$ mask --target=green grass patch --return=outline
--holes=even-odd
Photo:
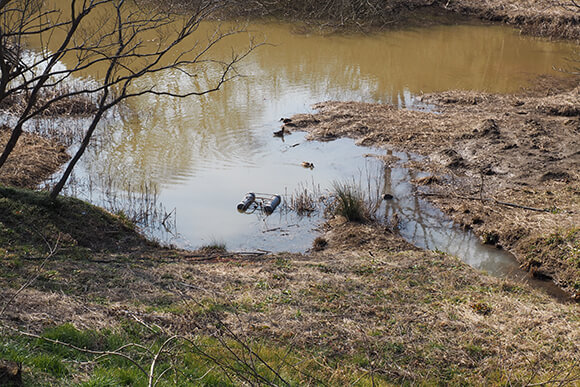
[[[243,384],[264,385],[268,384],[296,386],[314,384],[346,385],[355,382],[359,385],[372,385],[372,380],[381,381],[381,376],[372,376],[359,367],[370,364],[370,360],[362,356],[334,361],[328,364],[321,363],[316,355],[290,349],[283,345],[271,343],[260,339],[241,339],[216,324],[215,336],[201,335],[185,338],[171,338],[161,333],[153,334],[140,330],[132,323],[128,323],[116,331],[79,330],[68,323],[45,330],[41,337],[93,351],[117,351],[131,358],[134,362],[120,356],[91,354],[57,343],[38,338],[15,335],[2,337],[0,348],[0,358],[23,363],[24,380],[29,385],[68,385],[73,384],[83,386],[129,386],[146,385],[148,376],[142,371],[149,372],[154,356],[159,353],[154,374],[159,386],[237,386]]]
[[[46,192],[38,192],[24,189],[10,188],[0,186],[0,245],[2,249],[0,255],[5,258],[15,256],[42,256],[46,251],[48,246],[54,246],[58,245],[61,252],[72,252],[80,247],[98,251],[118,251],[119,247],[127,248],[139,244],[143,244],[144,240],[134,230],[134,226],[127,224],[126,220],[121,217],[113,215],[99,208],[77,199],[64,197],[51,201]]]
[[[155,355],[161,353],[157,360],[154,374],[159,386],[236,386],[246,383],[258,385],[269,384],[298,386],[306,384],[321,384],[329,380],[339,384],[349,384],[357,380],[362,381],[362,385],[370,385],[371,379],[362,371],[352,368],[353,364],[368,364],[368,359],[362,358],[344,363],[340,362],[323,366],[316,357],[257,339],[244,340],[219,329],[213,337],[205,335],[186,338],[170,338],[160,333],[152,335],[135,328],[134,324],[128,323],[115,332],[111,331],[80,330],[67,323],[46,330],[41,337],[54,341],[17,335],[3,337],[0,347],[0,357],[23,363],[25,382],[29,385],[70,385],[73,381],[76,386],[135,386],[147,384],[147,375]],[[133,359],[134,363],[120,356],[91,354],[54,342],[55,340],[92,351],[117,351]]]

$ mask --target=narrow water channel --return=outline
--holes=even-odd
[[[384,174],[381,192],[391,195],[392,199],[385,201],[383,206],[379,210],[383,219],[389,220],[396,214],[398,221],[398,230],[402,237],[414,245],[425,249],[439,251],[458,257],[464,262],[477,269],[496,277],[524,282],[543,289],[549,294],[563,301],[567,301],[569,296],[553,283],[533,278],[520,268],[516,258],[510,253],[494,246],[483,244],[480,239],[470,230],[465,230],[452,222],[444,213],[422,198],[417,192],[417,187],[410,182],[428,176],[428,174],[412,170],[405,167],[405,162],[421,160],[420,156],[402,152],[388,151],[389,155],[399,159],[395,164],[382,169]]]
[[[144,97],[133,101],[128,109],[121,109],[101,127],[94,147],[85,156],[76,174],[79,181],[90,179],[90,192],[76,189],[75,194],[102,205],[112,189],[155,192],[176,227],[169,231],[149,230],[149,235],[187,249],[223,242],[229,250],[304,251],[310,247],[321,221],[320,214],[300,217],[283,206],[271,216],[238,213],[235,206],[247,192],[262,192],[282,195],[286,202],[295,193],[307,189],[326,195],[335,181],[360,178],[368,171],[382,168],[381,163],[362,155],[387,151],[358,147],[346,139],[325,143],[304,141],[304,134],[295,133],[282,139],[272,135],[280,126],[280,118],[310,111],[311,104],[327,100],[349,100],[391,103],[403,108],[428,108],[417,103],[415,97],[427,92],[459,89],[495,92],[515,92],[539,75],[553,73],[552,68],[565,65],[565,60],[575,49],[575,45],[525,37],[505,26],[451,25],[390,31],[371,35],[315,36],[294,34],[290,25],[271,23],[249,26],[254,34],[273,44],[261,47],[248,57],[240,70],[245,76],[228,83],[220,92],[186,100],[155,97]],[[409,184],[410,172],[400,165],[391,170],[390,182],[395,200],[385,204],[385,215],[397,211],[403,218],[401,234],[418,246],[446,251],[459,256],[477,268],[499,275],[513,271],[514,261],[502,252],[481,247],[474,236],[458,230],[437,211],[415,197]],[[191,86],[176,73],[169,77],[151,80],[183,89]],[[231,43],[243,47],[247,40],[238,38]],[[315,164],[313,169],[301,167],[303,161]]]

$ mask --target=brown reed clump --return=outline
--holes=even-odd
[[[290,199],[290,209],[296,212],[300,216],[309,216],[317,210],[317,204],[318,202],[314,192],[310,192],[305,188],[299,190],[293,194]]]
[[[61,167],[70,157],[66,151],[65,147],[59,143],[36,134],[24,132],[14,150],[7,160],[5,164],[0,170],[0,184],[18,187],[29,188],[35,188],[43,181],[47,179]],[[4,126],[0,129],[0,148],[2,148],[9,138],[11,133],[8,127]]]
[[[72,91],[71,89],[64,89],[64,86],[57,89],[45,89],[41,92],[37,102],[34,108],[40,108],[50,102],[50,105],[42,111],[41,115],[45,117],[65,117],[69,116],[76,117],[89,115],[96,112],[97,108],[95,100],[92,96],[85,94],[81,94],[68,97],[61,99],[61,96]],[[4,98],[0,103],[0,109],[8,112],[12,114],[18,115],[22,113],[26,107],[27,100],[23,94],[15,94]]]

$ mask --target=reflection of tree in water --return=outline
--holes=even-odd
[[[235,87],[226,88],[218,93],[201,97],[182,100],[153,96],[134,101],[132,105],[118,111],[116,116],[105,125],[100,134],[101,146],[93,147],[85,164],[89,172],[98,172],[103,175],[111,174],[122,180],[131,181],[133,185],[146,184],[150,179],[161,184],[186,179],[201,169],[226,167],[237,163],[250,164],[259,140],[248,128],[250,118],[247,109],[240,108],[250,106],[254,110],[262,108],[259,104],[251,104],[250,95],[239,90],[249,85],[239,84]],[[183,89],[189,87],[183,82],[178,82]],[[99,171],[90,171],[95,168]]]
[[[410,169],[404,168],[400,165],[417,157],[407,153],[395,153],[400,160],[393,168],[392,163],[385,162],[383,185],[382,193],[394,196],[392,200],[386,200],[385,219],[398,218],[401,235],[415,245],[426,249],[442,251],[460,258],[465,262],[474,267],[498,275],[506,275],[517,269],[517,263],[513,257],[504,251],[481,245],[480,241],[473,233],[464,231],[455,225],[440,211],[419,197],[410,181],[423,177],[420,172]],[[393,159],[393,151],[388,151],[387,160]]]

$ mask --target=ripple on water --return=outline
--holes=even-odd
[[[332,143],[305,143],[302,134],[289,135],[284,143],[271,135],[279,127],[278,118],[306,112],[312,103],[333,99],[392,103],[401,107],[416,106],[414,98],[424,92],[461,89],[501,92],[515,91],[524,86],[532,76],[552,72],[552,67],[565,65],[564,58],[571,56],[577,46],[523,37],[508,28],[493,26],[435,26],[423,29],[393,31],[365,36],[307,36],[292,34],[292,26],[277,23],[252,25],[252,30],[267,37],[275,45],[261,47],[248,57],[241,70],[246,75],[226,85],[218,92],[198,98],[172,99],[149,96],[134,100],[127,112],[120,110],[100,138],[103,147],[94,150],[83,159],[86,175],[93,176],[95,172],[130,181],[134,187],[158,184],[163,185],[159,199],[168,208],[177,208],[178,228],[185,246],[198,246],[212,240],[224,241],[231,250],[263,248],[275,251],[303,251],[310,246],[316,225],[314,218],[303,220],[277,213],[267,219],[256,215],[239,215],[234,206],[246,192],[251,191],[292,194],[301,185],[317,185],[324,194],[335,180],[359,179],[364,168],[370,168],[362,154],[379,152],[357,147],[350,141],[336,141]],[[415,196],[409,182],[414,172],[403,169],[402,162],[378,176],[393,192],[395,199],[382,208],[385,218],[397,211],[403,221],[401,232],[420,246],[431,249],[445,249],[484,270],[491,271],[505,261],[497,252],[483,250],[475,236],[457,231],[449,221]],[[176,72],[148,82],[187,91],[196,87],[196,83]],[[314,162],[315,168],[309,171],[299,166],[302,161]],[[220,55],[231,56],[231,48],[224,44]],[[413,156],[401,154],[402,159]]]

